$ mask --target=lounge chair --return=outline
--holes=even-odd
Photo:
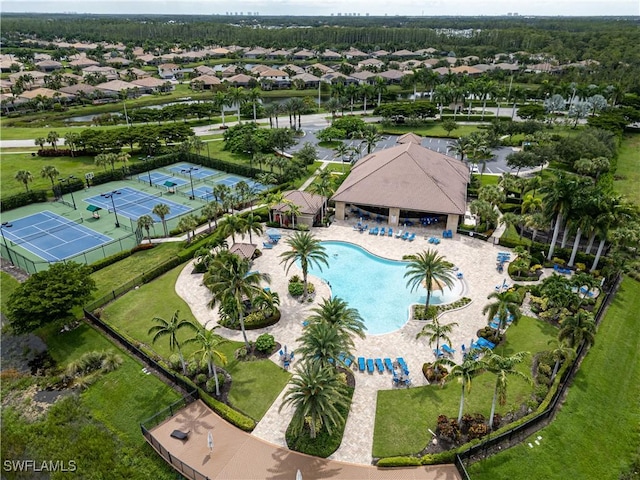
[[[381,359],[379,358],[377,358],[373,361],[375,361],[375,364],[379,372],[380,373],[384,373],[385,368],[383,363]]]
[[[390,227],[388,230],[388,236],[391,237],[393,236],[393,228]]]
[[[370,235],[378,235],[379,229],[377,226],[375,227],[371,230],[369,232]]]
[[[382,227],[380,230],[379,236],[380,234],[380,236],[384,236],[386,235],[385,228],[386,227]]]
[[[371,359],[367,359],[366,361],[367,369],[368,373],[372,374],[374,371],[374,361]]]
[[[455,354],[455,350],[446,344],[443,344],[442,347],[441,347],[444,352],[450,355],[451,355]]]
[[[439,358],[444,357],[444,352],[442,350],[438,349],[433,349],[434,353],[438,359]]]
[[[397,357],[397,361],[400,367],[403,371],[408,371],[408,368],[406,363],[403,357]]]
[[[273,244],[265,242],[263,242],[263,248],[266,249],[271,249],[273,248]]]
[[[462,272],[458,272],[456,275],[456,276],[458,279],[462,279],[463,278],[463,274]]]
[[[170,435],[172,437],[181,440],[188,440],[189,435],[190,431],[185,432],[178,430],[173,430]]]
[[[364,357],[358,357],[358,363],[359,371],[363,372],[365,369],[365,361]]]
[[[403,234],[403,230],[399,230],[395,235],[396,238],[401,238],[401,237]]]
[[[408,231],[405,231],[402,236],[401,239],[403,240],[407,240],[409,236],[410,235]]]
[[[390,358],[384,358],[384,361],[383,359],[384,364],[389,371],[390,372],[394,372],[393,364]]]
[[[415,231],[414,233],[412,233],[407,237],[407,241],[411,242],[412,241],[415,239],[416,235]]]
[[[353,357],[349,356],[348,356],[344,359],[344,363],[347,368],[350,368],[353,362]]]

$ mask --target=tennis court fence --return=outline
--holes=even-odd
[[[61,223],[50,229],[40,231],[20,238],[15,240],[11,239],[7,239],[10,244],[16,245],[20,245],[25,243],[29,243],[33,240],[49,235],[68,228],[69,226],[73,226],[85,222],[81,217],[77,219],[64,222],[57,220]]]
[[[136,233],[134,232],[125,237],[119,238],[69,258],[63,260],[63,262],[75,262],[88,265],[95,262],[116,254],[124,250],[128,250],[133,248],[139,243],[136,238]],[[9,259],[11,263],[30,274],[32,274],[49,269],[50,263],[58,263],[44,260],[34,260],[27,257],[4,242],[0,244],[1,257]],[[50,233],[50,231],[34,234],[39,236]],[[22,241],[28,241],[28,239],[22,239]]]

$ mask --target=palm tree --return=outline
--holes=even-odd
[[[294,121],[294,129],[295,127],[295,120],[296,114],[298,119],[297,128],[299,130],[301,130],[301,116],[304,111],[307,108],[303,98],[298,97],[294,97],[289,100],[289,105],[292,110]]]
[[[227,94],[230,102],[236,105],[237,115],[237,119],[238,123],[241,123],[241,119],[240,112],[241,107],[246,101],[246,95],[244,89],[240,87],[233,87],[228,90]]]
[[[214,105],[219,108],[221,113],[222,127],[226,129],[225,118],[225,107],[230,106],[230,98],[227,92],[221,91],[217,91],[214,96]]]
[[[50,131],[47,136],[47,142],[51,144],[54,150],[57,150],[57,143],[59,139],[59,134],[55,131]]]
[[[515,227],[521,224],[523,217],[513,212],[506,212],[500,217],[499,223],[505,225],[507,228],[511,227]],[[522,228],[519,233],[520,240],[522,238]]]
[[[421,286],[426,287],[427,293],[425,304],[425,308],[428,309],[432,292],[435,286],[440,289],[444,289],[444,285],[452,289],[454,280],[453,265],[442,256],[438,255],[438,251],[429,249],[414,256],[407,266],[407,271],[404,275],[405,279],[408,276],[407,285],[413,292]]]
[[[367,128],[363,135],[363,144],[366,145],[367,150],[367,154],[370,154],[373,149],[382,138],[382,136],[378,134],[377,130],[374,126],[373,128]]]
[[[106,173],[107,168],[107,164],[109,163],[108,159],[107,154],[103,153],[100,153],[94,157],[94,162],[96,166],[103,166],[103,167]]]
[[[204,277],[203,282],[214,295],[208,307],[213,308],[216,304],[226,309],[240,325],[247,351],[251,349],[246,333],[244,324],[245,298],[250,302],[262,291],[261,282],[270,282],[269,274],[251,271],[249,261],[233,254],[228,253],[224,255],[216,255],[208,272]]]
[[[202,209],[201,213],[207,218],[208,222],[208,227],[211,232],[211,221],[213,218],[216,222],[216,228],[217,226],[217,222],[218,204],[214,202],[208,202]]]
[[[469,137],[461,137],[456,140],[448,144],[447,149],[452,152],[456,155],[460,155],[460,160],[464,162],[465,156],[469,154],[471,147]]]
[[[554,348],[550,352],[551,356],[555,361],[554,368],[551,375],[550,382],[552,385],[562,362],[572,359],[575,355],[575,351],[567,345],[565,341],[557,339],[555,340],[550,340],[547,344],[554,344]]]
[[[252,233],[255,233],[257,235],[261,235],[263,232],[263,227],[259,217],[254,215],[253,213],[249,213],[246,217],[243,218],[242,227],[242,233],[248,233],[250,243],[252,243]]]
[[[377,106],[380,106],[381,102],[382,96],[387,90],[387,85],[385,80],[381,77],[375,77],[374,82],[373,88],[375,93],[377,94]]]
[[[148,242],[151,243],[150,238],[150,229],[151,227],[154,223],[153,218],[149,215],[142,215],[142,216],[138,218],[137,223],[138,228],[142,229],[142,228],[146,229]]]
[[[273,103],[268,103],[264,106],[264,110],[265,114],[269,118],[270,128],[273,128],[273,122],[274,116],[276,119],[280,109],[279,110],[279,106],[277,103],[271,102]]]
[[[567,345],[577,350],[577,349],[583,341],[587,346],[591,346],[595,342],[596,324],[592,313],[581,310],[574,315],[566,317],[561,323],[561,327],[557,339],[566,341]]]
[[[190,243],[193,239],[194,235],[193,232],[196,228],[198,226],[198,222],[196,218],[193,214],[189,214],[182,217],[178,223],[177,228],[181,231],[187,233],[187,243]]]
[[[34,141],[35,144],[40,147],[41,150],[43,150],[45,145],[47,142],[46,138],[42,137],[37,137]]]
[[[162,223],[165,235],[165,237],[169,237],[169,233],[167,227],[166,218],[170,213],[170,207],[166,204],[161,203],[154,206],[151,213],[159,217]]]
[[[322,367],[330,367],[335,366],[334,360],[339,358],[340,354],[352,352],[354,346],[353,341],[350,336],[346,334],[335,325],[324,322],[316,322],[310,324],[305,328],[301,337],[296,340],[300,343],[295,353],[299,353],[305,362],[316,362],[320,363]]]
[[[52,190],[54,187],[54,181],[60,174],[60,173],[56,167],[52,165],[45,165],[47,166],[43,166],[40,173],[42,178],[49,178],[51,182],[52,186]]]
[[[294,414],[291,421],[292,428],[294,435],[298,435],[307,425],[310,430],[310,438],[315,440],[317,433],[315,426],[319,425],[331,434],[333,429],[343,424],[345,420],[337,407],[347,407],[346,392],[346,386],[340,380],[333,368],[323,367],[319,362],[307,361],[301,363],[291,381],[280,409],[287,405],[291,405],[294,409]]]
[[[227,358],[223,352],[216,349],[230,341],[215,333],[215,330],[221,326],[217,325],[211,329],[200,328],[194,337],[187,340],[185,343],[196,343],[200,345],[200,349],[193,353],[195,355],[202,354],[202,361],[206,361],[208,368],[209,376],[214,376],[216,396],[220,396],[219,382],[215,365],[216,358],[221,365],[227,364]]]
[[[451,345],[451,340],[448,335],[452,332],[454,327],[458,326],[458,324],[454,322],[447,324],[440,324],[436,317],[434,318],[432,323],[427,323],[416,336],[416,340],[422,337],[427,337],[430,348],[434,342],[436,345],[435,351],[437,360],[438,356],[437,352],[440,350],[440,342],[441,340]],[[436,371],[437,373],[437,366]]]
[[[521,316],[519,295],[516,292],[510,291],[504,292],[492,292],[487,298],[490,300],[495,299],[494,303],[486,304],[481,312],[488,315],[489,321],[497,316],[499,320],[499,328],[494,331],[494,338],[497,338],[499,331],[504,329],[510,317],[513,322],[517,322]]]
[[[343,163],[344,163],[344,157],[349,153],[349,149],[347,145],[342,142],[341,142],[333,149],[335,153],[333,158],[340,158]]]
[[[243,219],[237,215],[231,214],[225,214],[223,218],[224,222],[222,223],[221,228],[222,234],[225,238],[231,236],[233,244],[236,244],[235,234],[243,233],[244,226],[243,225]]]
[[[222,184],[216,184],[213,188],[212,193],[216,202],[222,205],[224,211],[227,212],[229,206],[229,202],[232,192],[231,188],[229,186]]]
[[[328,199],[332,196],[335,190],[332,174],[327,168],[321,168],[316,171],[316,180],[308,187],[310,192],[323,196],[325,199],[323,203],[322,216],[324,218],[326,214],[327,203]]]
[[[33,181],[33,176],[30,171],[26,170],[21,170],[17,171],[14,177],[16,180],[24,184],[25,188],[28,193],[29,191],[28,183]]]
[[[472,355],[467,355],[461,364],[454,365],[446,379],[452,379],[457,378],[459,383],[461,384],[461,396],[459,408],[459,412],[457,421],[460,425],[462,418],[464,406],[465,393],[470,393],[472,383],[472,379],[474,376],[482,371],[483,366],[479,361],[474,359]]]
[[[576,183],[574,179],[560,172],[552,179],[541,186],[540,191],[542,193],[545,207],[544,212],[548,219],[555,217],[555,224],[551,243],[547,257],[547,261],[552,259],[560,228],[562,228],[564,220],[564,216],[570,211],[571,203],[576,190]]]
[[[364,340],[366,327],[364,322],[357,309],[350,308],[344,300],[337,296],[327,299],[323,299],[321,304],[311,310],[312,313],[307,320],[310,324],[315,323],[324,323],[337,327],[344,335],[356,335]]]
[[[190,320],[179,318],[179,310],[176,310],[173,315],[170,321],[168,321],[160,317],[155,317],[151,320],[159,324],[152,327],[148,330],[148,335],[153,335],[152,343],[155,343],[159,338],[167,336],[169,337],[169,347],[171,352],[177,350],[182,366],[183,372],[186,376],[186,367],[184,359],[177,336],[178,331],[186,329],[188,330],[197,331],[198,327]]]
[[[522,362],[529,352],[519,352],[509,356],[502,356],[487,349],[481,364],[489,371],[496,374],[496,380],[489,422],[489,427],[493,429],[493,422],[495,411],[496,401],[499,401],[500,405],[505,405],[507,397],[508,376],[515,376],[523,379],[529,383],[533,383],[527,375],[515,369],[516,365]]]
[[[246,95],[247,100],[252,103],[253,111],[253,121],[256,122],[257,120],[257,104],[261,99],[261,90],[256,87],[248,91]]]
[[[285,273],[288,274],[290,268],[298,261],[300,262],[303,278],[303,283],[304,291],[303,298],[306,298],[308,281],[307,278],[309,265],[316,266],[322,270],[322,264],[328,267],[328,257],[323,246],[310,232],[305,232],[297,231],[289,238],[285,242],[291,249],[279,255],[282,259],[281,263],[285,263],[286,268]]]
[[[339,98],[334,97],[330,97],[325,104],[326,111],[327,110],[331,112],[332,119],[332,123],[334,119],[335,121],[336,112],[341,109],[342,103]]]
[[[264,200],[267,205],[269,213],[269,221],[271,222],[273,221],[272,212],[275,207],[280,204],[284,202],[284,197],[281,191],[275,192],[270,192],[265,195]]]

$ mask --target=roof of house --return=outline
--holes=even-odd
[[[55,98],[59,96],[63,98],[69,98],[68,94],[47,88],[37,88],[33,90],[29,90],[25,91],[18,96],[20,97],[29,99],[33,99],[39,96],[47,98]]]
[[[460,161],[410,142],[369,154],[358,161],[332,198],[336,201],[366,205],[401,208],[402,210],[425,211],[436,213],[464,215],[466,208],[466,191],[469,175],[467,167]]]
[[[129,82],[135,85],[144,87],[155,88],[160,87],[164,85],[166,81],[161,80],[153,77],[148,77],[144,78],[140,78]]]
[[[100,62],[98,62],[86,57],[83,57],[69,62],[70,67],[71,66],[83,67],[94,66],[98,66]]]
[[[97,88],[101,90],[112,91],[117,91],[117,92],[129,89],[135,90],[138,89],[138,85],[120,80],[113,80],[108,82],[107,82],[96,85]]]
[[[391,55],[395,57],[403,57],[416,56],[416,53],[413,52],[406,49],[403,49],[393,52]]]
[[[299,79],[304,81],[305,82],[317,82],[321,80],[320,78],[312,74],[308,73],[300,73],[291,78],[293,79],[291,80],[297,80]]]
[[[409,132],[403,135],[402,135],[397,139],[396,143],[401,144],[411,143],[415,143],[419,145],[421,145],[422,139],[424,139],[420,136],[412,132]]]
[[[392,69],[386,71],[378,73],[377,76],[379,76],[383,78],[388,79],[394,80],[401,79],[407,74],[398,70]]]
[[[72,95],[76,95],[80,92],[83,92],[88,95],[100,90],[93,86],[87,84],[81,83],[64,87],[62,87],[59,91]]]
[[[253,256],[257,248],[257,246],[253,244],[245,243],[234,243],[229,249],[230,252],[239,256],[246,259],[250,260]]]
[[[201,75],[191,80],[192,83],[197,81],[201,82],[205,85],[219,85],[222,83],[220,79],[214,76],[210,75]]]
[[[227,81],[231,83],[249,83],[253,78],[253,77],[243,74],[236,74],[236,75],[226,78],[226,82]]]
[[[269,69],[261,71],[259,74],[260,77],[289,77],[289,74],[281,70],[270,68]]]
[[[284,199],[291,202],[299,207],[300,214],[315,215],[322,207],[326,201],[326,197],[308,192],[296,190],[282,192]],[[285,203],[281,203],[272,208],[277,211],[286,212],[291,208]]]
[[[204,65],[193,68],[195,69],[193,70],[202,75],[209,75],[214,76],[216,72],[213,68]]]

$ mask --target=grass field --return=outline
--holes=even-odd
[[[441,122],[435,122],[427,125],[418,127],[401,126],[381,127],[383,133],[387,134],[400,135],[411,132],[424,136],[444,138],[456,138],[469,135],[474,132],[478,131],[478,127],[474,125],[459,125],[458,128],[448,134],[442,127]]]
[[[616,190],[623,195],[630,201],[640,206],[640,134],[636,133],[634,134],[624,134],[623,141],[619,153],[617,168],[615,175],[616,179],[614,183]]]
[[[407,389],[383,390],[378,392],[372,456],[379,457],[414,454],[423,450],[431,438],[428,428],[435,431],[438,415],[443,414],[457,419],[461,390],[460,384],[454,381],[443,386],[429,386]],[[523,317],[518,324],[509,328],[505,346],[496,348],[496,353],[503,355],[511,355],[517,352],[526,351],[532,353],[523,363],[518,366],[518,370],[530,376],[533,354],[548,349],[547,342],[556,336],[557,331],[553,326],[529,317]],[[464,413],[482,413],[485,417],[489,417],[496,376],[488,373],[484,373],[473,379],[471,393],[465,396]],[[496,411],[501,414],[517,408],[529,399],[534,388],[521,379],[513,377],[509,379],[507,404],[502,407],[498,405]],[[423,375],[420,371],[413,375]]]
[[[470,471],[473,480],[521,479],[587,479],[618,480],[620,473],[628,469],[633,454],[640,448],[640,334],[637,328],[637,320],[640,307],[640,283],[628,278],[623,283],[600,326],[594,345],[586,356],[562,406],[552,424],[527,439],[519,445],[471,466]],[[530,448],[527,444],[533,441],[538,435],[542,437],[540,445]]]
[[[174,288],[177,277],[184,266],[180,266],[150,283],[128,293],[107,306],[104,310],[102,318],[120,331],[145,344],[162,357],[167,358],[172,354],[166,337],[153,344],[147,330],[156,324],[151,321],[156,316],[169,320],[176,310],[180,310],[180,317],[196,322],[188,306],[175,292]],[[279,367],[269,360],[264,360],[249,362],[238,362],[234,357],[234,352],[241,344],[237,342],[230,342],[219,349],[226,354],[229,363],[224,367],[232,375],[233,381],[229,399],[231,404],[255,419],[259,421],[290,378],[290,374]],[[188,344],[183,349],[184,358],[189,358],[197,348],[194,344]],[[178,339],[182,342],[194,334],[183,331],[178,333]]]
[[[12,276],[5,272],[0,272],[0,312],[6,313],[6,305],[8,300],[10,296],[13,292],[19,286],[19,282]]]

